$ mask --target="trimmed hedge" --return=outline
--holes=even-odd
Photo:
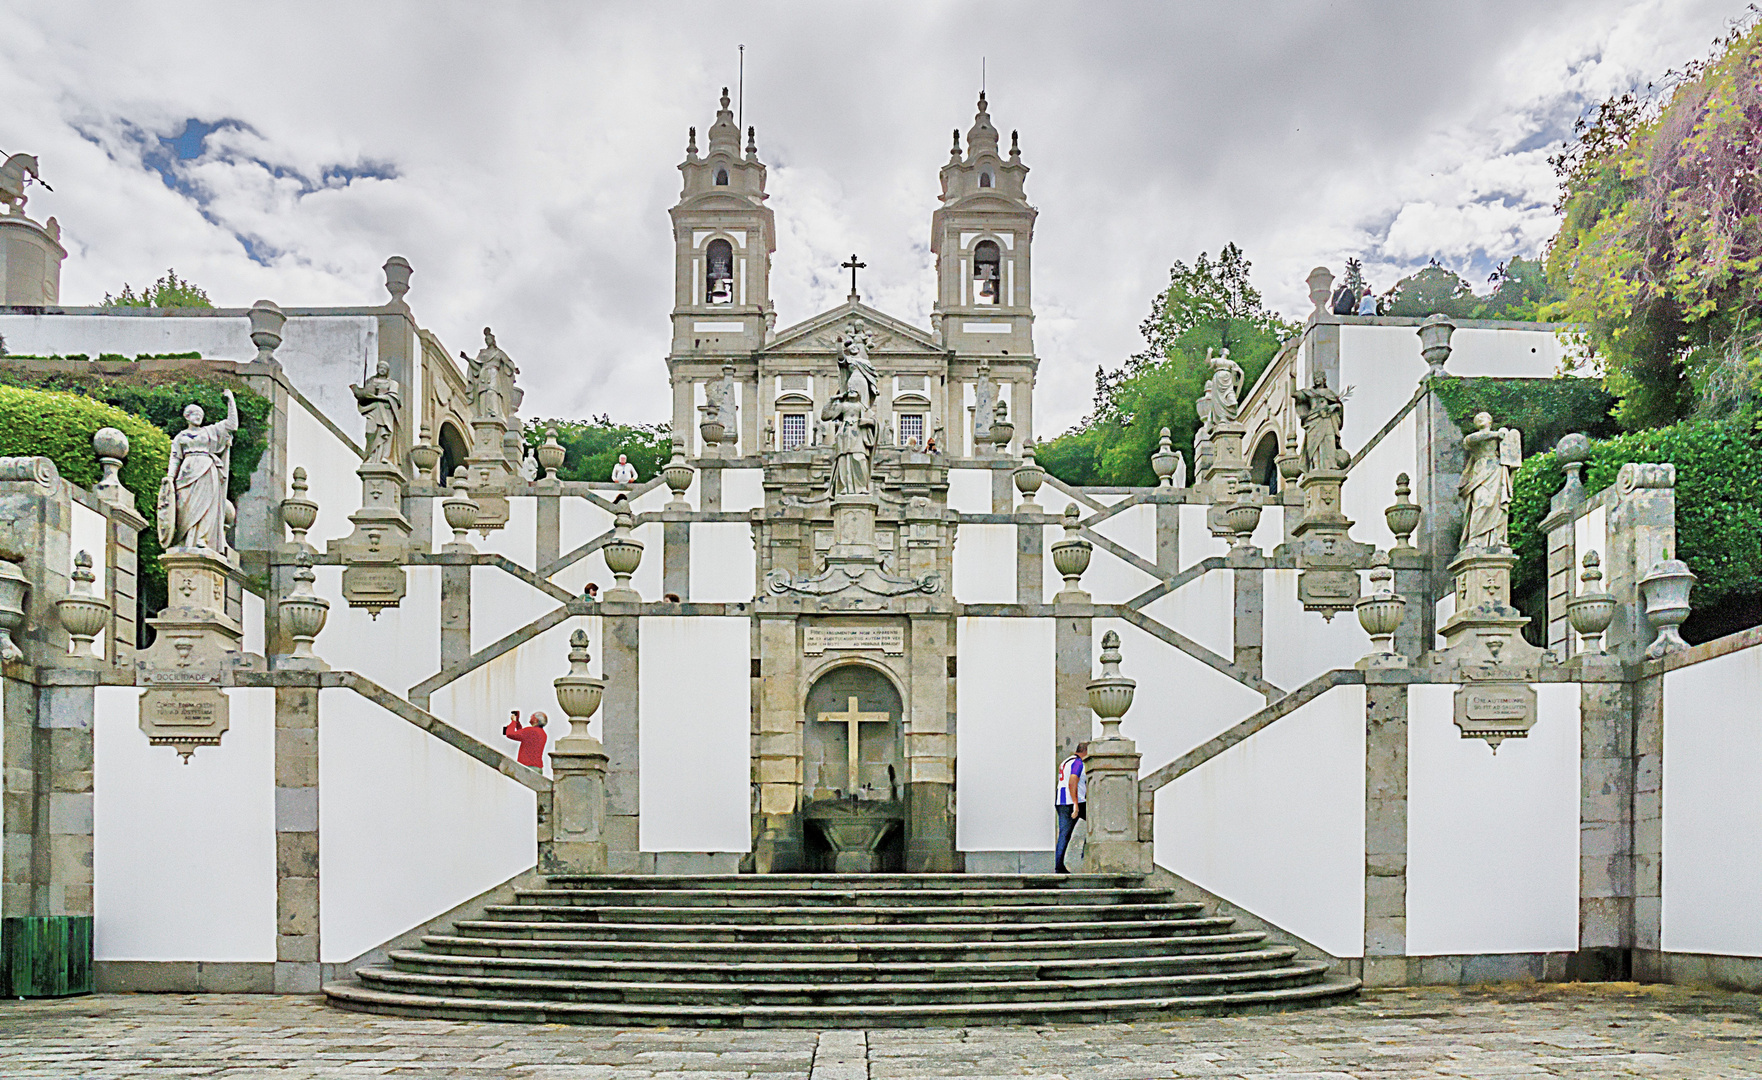
[[[1587,492],[1595,493],[1615,482],[1620,466],[1628,462],[1670,462],[1676,466],[1677,557],[1685,561],[1698,577],[1692,596],[1694,613],[1682,631],[1690,642],[1704,641],[1757,623],[1762,602],[1762,438],[1752,417],[1742,416],[1719,421],[1691,421],[1593,441],[1584,479]],[[1526,459],[1514,478],[1510,540],[1519,559],[1512,589],[1526,615],[1544,615],[1546,571],[1546,538],[1538,526],[1565,480],[1553,450]]]
[[[1515,427],[1522,433],[1526,457],[1553,447],[1564,434],[1579,432],[1598,439],[1619,435],[1620,428],[1610,413],[1617,400],[1604,389],[1600,379],[1563,376],[1552,378],[1474,378],[1440,377],[1431,381],[1452,420],[1466,433],[1473,431],[1475,413],[1486,410],[1499,426]]]
[[[131,448],[120,474],[121,483],[134,495],[136,506],[150,523],[143,539],[143,557],[150,542],[153,547],[152,566],[161,577],[164,570],[158,566],[154,506],[160,481],[168,467],[170,440],[166,433],[139,416],[79,395],[0,385],[0,456],[44,456],[52,459],[63,478],[84,487],[93,486],[103,474],[91,445],[93,436],[101,427],[116,427],[129,437]],[[102,552],[92,552],[95,559],[102,559]]]

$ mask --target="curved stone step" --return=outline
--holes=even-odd
[[[1041,922],[959,922],[928,924],[920,922],[774,923],[614,922],[574,922],[523,920],[465,920],[454,923],[458,935],[557,941],[590,936],[659,941],[671,940],[782,941],[921,941],[925,940],[980,941],[1067,937],[1102,938],[1178,936],[1228,932],[1235,919],[1223,915],[1186,918]]]
[[[765,942],[612,940],[589,937],[548,941],[439,935],[426,935],[421,942],[426,950],[453,956],[600,959],[642,962],[742,963],[749,962],[834,962],[853,963],[995,961],[1019,962],[1064,959],[1103,959],[1147,955],[1205,955],[1222,951],[1259,948],[1267,935],[1256,930],[1213,934],[1135,937],[1051,938],[1041,940],[934,942],[920,940],[849,942],[770,941]]]
[[[607,907],[715,908],[726,907],[756,908],[893,907],[1010,907],[1039,904],[1051,906],[1098,905],[1140,905],[1170,902],[1171,890],[1146,888],[1001,888],[843,889],[747,889],[718,887],[701,889],[562,888],[514,890],[516,905]]]
[[[1112,921],[1179,919],[1203,909],[1196,903],[1127,903],[1104,905],[1041,904],[974,906],[910,906],[732,907],[610,906],[600,907],[522,903],[485,907],[487,921],[551,921],[584,924],[613,923],[699,923],[710,911],[717,922],[727,924],[803,925],[876,923],[921,925],[990,924],[1015,922]]]
[[[1321,981],[1328,967],[1320,961],[1302,961],[1282,966],[1240,970],[1110,978],[1055,980],[1002,980],[951,982],[653,982],[428,974],[367,967],[354,973],[365,987],[395,993],[602,1004],[759,1006],[768,1005],[838,1006],[843,1005],[886,1007],[901,999],[935,1004],[1036,1003],[1063,995],[1096,1003],[1117,999],[1196,996],[1271,990]]]
[[[891,1003],[884,1005],[737,1006],[604,1004],[485,998],[432,997],[375,990],[353,982],[329,984],[323,990],[331,1003],[340,1007],[381,1014],[444,1019],[641,1026],[772,1027],[812,1028],[942,1026],[1124,1022],[1176,1014],[1201,1015],[1253,1013],[1329,1003],[1355,993],[1361,984],[1355,979],[1332,978],[1304,985],[1240,993],[1113,999],[1098,1002],[1067,997],[1031,1002],[957,1004]]]
[[[388,957],[393,970],[409,973],[482,977],[673,983],[923,983],[1111,979],[1233,970],[1255,965],[1274,967],[1291,961],[1298,951],[1289,945],[1211,953],[1044,960],[912,962],[672,962],[605,959],[510,957],[470,957],[414,950],[395,950]]]
[[[640,890],[731,889],[758,891],[842,890],[1007,889],[1078,889],[1137,888],[1143,886],[1143,878],[1131,875],[1055,874],[850,874],[784,873],[774,874],[633,875],[546,876],[545,880],[558,889],[619,889]]]

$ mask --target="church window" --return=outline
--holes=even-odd
[[[973,271],[974,281],[974,303],[982,305],[996,305],[1001,303],[1000,278],[1001,261],[999,246],[994,241],[986,240],[975,246],[974,253]]]
[[[988,172],[981,172],[978,185],[982,188],[989,188],[993,187],[993,181],[992,174]]]
[[[707,250],[708,271],[706,277],[706,301],[710,304],[732,304],[734,300],[733,289],[733,253],[731,244],[726,239],[716,239],[709,244]]]
[[[900,446],[915,447],[922,447],[924,434],[924,416],[920,413],[903,413],[898,416],[898,438]]]
[[[785,450],[799,449],[805,445],[807,430],[807,416],[803,413],[784,413],[781,418],[781,442],[780,449]]]
[[[715,178],[715,186],[728,186],[729,182],[729,175],[726,168],[719,168],[716,173]]]

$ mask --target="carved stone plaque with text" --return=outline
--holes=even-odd
[[[901,655],[904,651],[904,627],[895,626],[810,626],[805,628],[803,650],[806,655],[819,655],[829,650],[877,650],[889,655]]]

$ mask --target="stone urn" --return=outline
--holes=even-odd
[[[615,519],[614,534],[601,548],[607,567],[616,576],[615,591],[631,592],[630,579],[640,564],[644,545],[629,534],[634,525],[634,516],[627,503],[620,503]]]
[[[1325,267],[1319,266],[1312,269],[1306,279],[1310,298],[1316,314],[1324,315],[1328,314],[1328,303],[1331,294],[1334,277],[1331,271]]]
[[[1655,659],[1689,647],[1678,630],[1691,612],[1689,596],[1697,576],[1679,559],[1666,559],[1655,565],[1639,584],[1644,598],[1646,619],[1657,631],[1657,636],[1644,654],[1647,659]]]
[[[705,456],[714,456],[726,433],[725,426],[722,422],[719,408],[713,405],[704,405],[699,407],[702,418],[700,422],[700,434],[705,445]]]
[[[571,731],[566,737],[586,737],[588,720],[597,712],[603,697],[604,681],[589,675],[589,638],[586,629],[575,629],[570,638],[570,673],[552,681],[559,707],[572,721]],[[573,721],[582,724],[578,734],[573,726]]]
[[[307,659],[317,659],[312,648],[315,639],[325,626],[330,602],[314,593],[315,573],[312,568],[310,555],[302,551],[293,577],[294,583],[291,593],[278,604],[284,623],[284,627],[294,643],[292,656]]]
[[[382,267],[386,288],[393,304],[402,304],[409,289],[413,270],[408,261],[402,256],[392,255]]]
[[[1259,523],[1262,513],[1262,505],[1252,502],[1237,502],[1228,506],[1224,515],[1226,522],[1233,533],[1233,550],[1245,552],[1249,550],[1252,536]]]
[[[257,362],[273,362],[273,352],[283,341],[282,332],[287,316],[270,300],[258,300],[248,312],[251,342],[258,348]]]
[[[1151,455],[1151,466],[1160,487],[1167,488],[1174,486],[1174,475],[1180,462],[1180,455],[1172,449],[1171,429],[1163,426],[1159,435],[1159,449]]]
[[[280,511],[282,521],[291,532],[294,544],[303,548],[307,546],[306,535],[315,522],[318,505],[306,497],[308,490],[308,477],[304,467],[296,467],[293,471],[291,482],[292,495],[281,502]]]
[[[442,501],[443,515],[449,527],[453,529],[454,537],[451,544],[446,545],[446,550],[468,552],[473,550],[466,536],[479,517],[479,505],[469,497],[468,473],[465,466],[460,466],[455,469],[451,484],[452,496]]]
[[[1582,649],[1599,655],[1603,652],[1602,635],[1613,621],[1617,603],[1615,597],[1601,588],[1602,575],[1598,553],[1593,550],[1585,553],[1582,562],[1581,588],[1578,594],[1567,602],[1567,617],[1574,631],[1580,635]]]
[[[1010,421],[1001,417],[993,421],[990,430],[990,436],[997,454],[1005,454],[1014,437],[1015,431],[1015,425]]]
[[[1034,448],[1026,445],[1023,450],[1023,464],[1013,472],[1014,484],[1023,497],[1023,505],[1025,509],[1034,507],[1036,494],[1044,482],[1045,470],[1037,464]]]
[[[22,659],[23,654],[14,639],[14,635],[22,631],[26,614],[25,603],[31,586],[29,580],[15,562],[0,557],[0,660],[13,661]]]
[[[426,483],[434,482],[435,470],[443,456],[440,448],[434,444],[430,426],[425,424],[420,426],[418,442],[408,450],[409,457],[417,472],[418,479]]]
[[[675,510],[691,508],[685,499],[685,493],[692,483],[694,471],[686,461],[682,446],[678,443],[674,443],[670,460],[661,471],[661,477],[672,493],[672,498],[667,508]]]
[[[1440,313],[1428,317],[1417,330],[1421,345],[1421,352],[1428,365],[1428,376],[1434,377],[1443,375],[1445,364],[1451,354],[1451,337],[1456,327],[1447,316]]]
[[[1410,539],[1420,520],[1422,509],[1411,501],[1411,483],[1409,475],[1404,472],[1397,475],[1395,483],[1396,502],[1384,510],[1387,526],[1396,539],[1395,549],[1405,551],[1414,550]]]
[[[1388,655],[1394,652],[1393,638],[1405,618],[1406,599],[1393,591],[1393,572],[1390,568],[1387,554],[1379,552],[1373,558],[1373,568],[1370,573],[1371,592],[1357,601],[1355,608],[1360,625],[1371,638],[1373,654]]]
[[[1055,569],[1064,577],[1064,590],[1072,592],[1080,591],[1080,578],[1088,567],[1092,557],[1092,544],[1080,536],[1080,515],[1075,503],[1068,505],[1063,515],[1064,538],[1052,545],[1050,551]]]
[[[57,615],[62,626],[70,638],[70,653],[88,657],[93,643],[110,622],[111,610],[108,601],[93,595],[93,559],[87,551],[81,550],[75,556],[71,587],[68,594],[56,602]]]
[[[1556,457],[1567,477],[1559,495],[1563,506],[1581,503],[1585,497],[1582,473],[1591,456],[1591,444],[1589,438],[1581,433],[1570,433],[1561,437],[1555,447]]]
[[[101,493],[120,494],[124,490],[119,478],[119,472],[130,451],[130,443],[125,433],[116,428],[107,426],[99,429],[93,436],[92,447],[102,469],[102,476],[95,488]]]
[[[553,482],[559,480],[558,471],[563,464],[566,457],[566,450],[557,440],[557,431],[553,428],[547,429],[545,442],[538,446],[535,451],[537,459],[544,472],[544,481]]]
[[[1122,658],[1120,648],[1121,640],[1117,632],[1110,630],[1103,636],[1101,653],[1102,675],[1087,684],[1088,699],[1092,710],[1101,721],[1103,729],[1102,738],[1109,740],[1120,739],[1119,725],[1132,704],[1135,693],[1135,680],[1121,676],[1119,668]]]

